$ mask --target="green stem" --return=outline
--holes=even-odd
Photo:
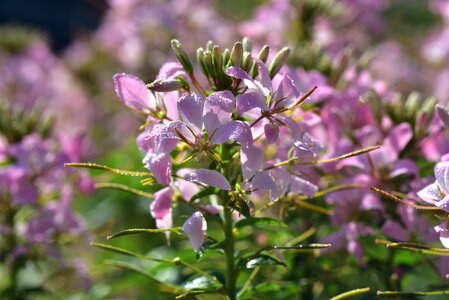
[[[7,218],[6,223],[11,230],[8,237],[8,242],[7,253],[12,254],[15,249],[17,245],[17,241],[15,233],[15,220],[14,222],[16,211],[11,207],[8,208]],[[19,269],[14,259],[11,263],[9,275],[10,280],[9,283],[9,288],[10,294],[13,299],[16,299],[17,295],[18,273]]]
[[[234,245],[233,228],[233,224],[232,213],[231,208],[225,207],[224,211],[225,219],[225,249],[226,261],[226,289],[228,296],[230,300],[236,300],[236,287],[237,271],[235,267],[234,260]]]

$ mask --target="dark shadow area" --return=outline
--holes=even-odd
[[[74,37],[84,32],[93,30],[98,26],[107,7],[106,0],[41,0],[37,1],[33,0],[16,0],[14,1],[0,1],[0,25],[10,24],[21,25],[32,27],[47,33],[51,40],[52,49],[56,51],[60,50],[67,46]]]

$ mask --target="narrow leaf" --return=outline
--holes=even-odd
[[[108,236],[107,239],[109,240],[118,237],[122,236],[127,235],[142,233],[157,233],[174,232],[178,234],[180,233],[181,228],[179,227],[173,227],[175,228],[164,229],[160,229],[140,228],[136,228],[123,230]]]
[[[251,257],[248,259],[243,259],[240,263],[240,267],[248,269],[252,269],[258,266],[269,265],[281,265],[285,267],[286,267],[286,264],[278,259],[268,255],[263,254],[259,254],[255,257]]]
[[[106,171],[121,175],[132,176],[136,176],[140,177],[151,176],[151,173],[147,172],[130,171],[112,168],[94,163],[65,163],[64,166],[69,167],[86,168],[93,169],[97,169]]]

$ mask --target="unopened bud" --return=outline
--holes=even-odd
[[[278,52],[269,67],[269,73],[271,78],[273,78],[286,62],[291,51],[289,47],[284,47]]]
[[[181,43],[178,40],[174,39],[171,41],[171,45],[175,53],[178,60],[182,65],[187,73],[192,74],[193,72],[193,66],[190,60],[190,59],[184,50]]]
[[[222,69],[222,54],[219,46],[214,46],[212,52],[213,64],[216,71],[218,74]]]
[[[245,71],[249,72],[253,64],[253,60],[250,52],[244,52],[243,57],[243,62],[242,67]]]
[[[213,41],[212,42],[211,40],[207,42],[206,46],[206,50],[213,52],[212,51],[215,45]]]
[[[244,37],[242,41],[243,49],[243,50],[248,52],[252,52],[252,44],[251,40],[247,37]]]
[[[269,45],[264,45],[262,49],[260,51],[258,55],[258,57],[262,62],[266,63],[270,52],[270,49]]]
[[[184,86],[183,84],[180,80],[174,79],[170,79],[168,80],[157,80],[147,85],[147,88],[153,91],[158,92],[166,92],[175,91],[180,89]]]
[[[416,92],[412,92],[409,96],[405,102],[404,107],[404,111],[406,116],[408,117],[412,117],[413,115],[417,110],[420,105],[421,101],[421,99],[420,94]]]
[[[207,68],[209,73],[212,77],[215,76],[216,73],[213,66],[213,60],[211,51],[207,50],[205,51],[204,52],[203,58],[206,68]]]
[[[197,51],[197,60],[200,65],[201,68],[204,75],[209,76],[210,76],[210,73],[206,65],[204,57],[204,49],[202,48],[198,48]]]
[[[243,48],[242,43],[238,42],[236,42],[233,47],[231,53],[231,66],[241,66],[243,59]]]
[[[230,54],[231,54],[228,48],[227,48],[223,51],[222,55],[222,59],[224,67],[225,66],[227,66],[230,59]]]

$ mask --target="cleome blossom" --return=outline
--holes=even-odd
[[[121,101],[131,109],[147,116],[143,131],[137,138],[139,147],[145,154],[143,164],[162,188],[154,194],[154,199],[149,208],[158,228],[168,230],[173,227],[173,203],[180,200],[195,207],[198,211],[187,220],[182,228],[191,241],[194,249],[198,252],[203,242],[207,226],[204,215],[219,214],[228,206],[246,216],[252,212],[248,209],[267,195],[272,200],[291,194],[301,194],[311,198],[319,189],[312,181],[301,178],[301,169],[294,162],[317,157],[324,148],[318,140],[308,133],[306,123],[313,113],[304,113],[298,107],[317,87],[301,94],[292,78],[281,68],[289,49],[281,50],[268,68],[266,58],[262,59],[247,52],[244,62],[241,43],[236,43],[230,55],[225,58],[215,50],[214,65],[208,66],[206,61],[199,61],[210,88],[203,88],[192,72],[192,65],[176,40],[173,44],[180,63],[169,62],[163,65],[155,81],[147,85],[135,75],[121,73],[114,76],[115,90]],[[214,194],[223,200],[206,203],[193,196],[208,187],[215,188]],[[267,154],[263,149],[271,144],[274,152]],[[221,69],[209,71],[221,63]],[[286,134],[282,139],[279,133]],[[166,231],[167,239],[170,231]]]

